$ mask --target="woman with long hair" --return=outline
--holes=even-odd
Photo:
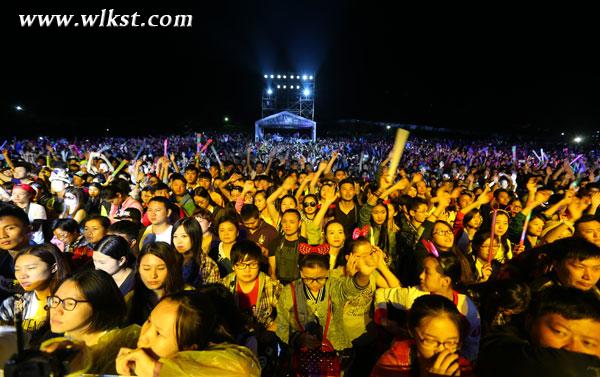
[[[207,284],[219,282],[220,278],[218,265],[207,255],[202,251],[202,242],[203,236],[202,229],[198,221],[194,218],[182,218],[175,223],[172,230],[172,243],[178,253],[182,254],[183,260],[183,282],[197,288]]]
[[[128,323],[140,325],[144,323],[152,310],[163,296],[184,290],[184,286],[182,270],[182,258],[181,254],[174,250],[171,245],[165,242],[155,242],[146,244],[142,249],[138,257],[134,289],[125,298],[128,305]]]

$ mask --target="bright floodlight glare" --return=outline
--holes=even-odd
[[[582,141],[582,137],[578,136],[576,137],[572,140],[576,143],[580,143]]]
[[[303,91],[303,95],[306,97],[308,97],[310,94],[310,90],[308,89],[304,89]]]
[[[302,78],[302,80],[307,80],[307,75],[303,75]]]
[[[280,79],[281,77],[281,75],[277,75],[277,78]]]
[[[390,128],[391,130],[391,126],[389,125],[387,125],[386,128],[387,129],[389,130]]]
[[[270,77],[272,80],[274,77],[274,75],[271,74]]]
[[[298,79],[299,81],[300,77],[299,75],[295,77],[297,78],[295,79]]]
[[[266,80],[268,77],[268,75],[265,74],[264,77]]]
[[[229,121],[229,118],[228,117],[224,117],[224,121],[227,122]]]
[[[561,136],[564,136],[565,133],[563,132],[561,132]]]
[[[24,109],[20,106],[18,105],[14,107],[16,108],[15,109],[18,111],[22,111]]]
[[[311,76],[313,75],[309,76],[309,80],[313,80],[313,76]]]
[[[297,84],[296,89],[300,89],[300,86],[298,85]]]
[[[277,88],[280,89],[282,87],[279,85],[277,85]]]
[[[274,92],[272,90],[270,87],[267,91],[267,94],[270,95]]]

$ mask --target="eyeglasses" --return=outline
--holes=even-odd
[[[314,278],[302,277],[302,282],[303,280],[304,284],[318,283],[318,284],[322,285],[326,283],[328,279],[328,277],[322,277]]]
[[[250,262],[248,263],[237,263],[233,266],[238,270],[244,270],[247,268],[253,269],[257,269],[259,267],[259,263],[257,262]]]
[[[49,296],[47,299],[47,305],[51,307],[52,308],[56,308],[60,304],[62,304],[63,309],[67,311],[73,311],[79,302],[90,302],[87,300],[77,300],[72,298],[68,298],[62,299],[56,296]]]
[[[436,349],[443,345],[445,349],[450,351],[454,351],[460,346],[460,342],[456,340],[451,340],[443,342],[436,340],[428,338],[424,338],[417,332],[415,332],[417,336],[416,336],[418,340],[423,346],[427,348]]]
[[[453,234],[454,233],[450,230],[446,230],[444,231],[440,231],[431,233],[434,235],[438,235],[438,234],[442,236],[448,236]]]
[[[305,202],[304,204],[303,202],[303,206],[308,207],[316,207],[317,203],[315,202]]]
[[[501,245],[499,242],[496,242],[495,244],[494,242],[493,249],[498,249],[502,246]],[[490,245],[488,244],[484,245],[481,245],[480,248],[487,249],[491,248],[490,247]]]

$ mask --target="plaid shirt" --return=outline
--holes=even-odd
[[[272,279],[261,271],[258,278],[259,280],[259,290],[256,307],[253,308],[254,316],[258,322],[268,328],[274,322],[276,315],[276,308],[279,297],[282,290],[282,285],[277,281]],[[235,274],[234,272],[229,274],[221,280],[221,283],[233,293],[237,301],[237,283]]]
[[[219,283],[220,279],[220,275],[217,263],[208,256],[204,254],[201,258],[200,271],[202,278],[202,284],[205,285],[213,283]]]

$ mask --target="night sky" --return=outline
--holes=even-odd
[[[323,128],[332,127],[339,118],[417,124],[456,129],[557,134],[561,132],[590,134],[600,128],[600,74],[597,55],[600,32],[592,18],[595,13],[582,9],[572,13],[556,8],[551,16],[519,9],[419,9],[406,9],[367,2],[329,1],[302,2],[298,1],[218,1],[210,5],[206,2],[169,8],[117,6],[116,13],[167,14],[194,14],[193,27],[189,29],[25,28],[18,27],[18,13],[92,14],[109,5],[87,9],[65,6],[12,8],[2,12],[4,39],[2,133],[10,135],[15,129],[29,134],[93,134],[109,128],[116,134],[172,132],[222,126],[224,116],[248,131],[260,116],[260,97],[264,73],[303,72],[316,74],[316,119]],[[15,105],[23,106],[24,112],[15,112]]]

